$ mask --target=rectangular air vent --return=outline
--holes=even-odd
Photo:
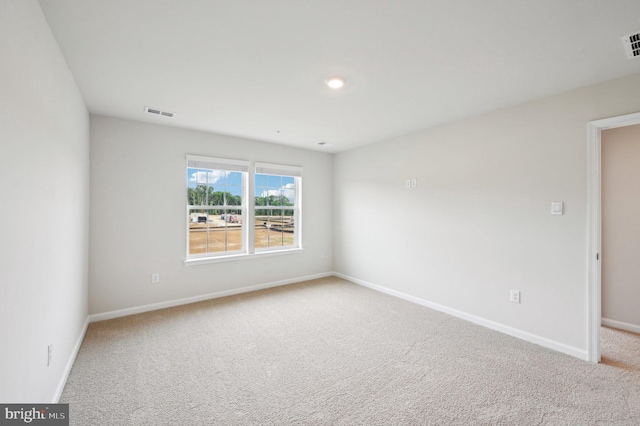
[[[176,115],[174,113],[153,108],[146,106],[145,106],[144,110],[149,113],[151,114],[163,116],[170,118],[172,118]]]
[[[640,32],[636,32],[623,37],[623,43],[625,47],[626,52],[629,59],[636,58],[640,58]]]

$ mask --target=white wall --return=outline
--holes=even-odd
[[[0,327],[0,402],[49,402],[53,400],[87,316],[87,279],[89,200],[89,118],[85,105],[36,0],[3,0],[0,4],[0,189]],[[47,346],[53,342],[53,363],[47,368]]]
[[[601,165],[602,245],[602,318],[633,325],[640,329],[640,246],[640,198],[637,194],[640,187],[640,125],[635,125],[602,131]]]
[[[89,312],[96,314],[290,279],[332,272],[332,155],[233,137],[91,115],[91,203],[90,282]],[[185,266],[186,228],[186,163],[184,157],[189,154],[303,166],[303,253],[210,264]],[[153,285],[150,279],[153,272],[160,272],[161,282]]]
[[[586,224],[587,198],[587,121],[640,111],[640,73],[636,75],[482,115],[337,155],[334,164],[334,248],[335,270],[348,276],[471,315],[567,346],[572,354],[586,357],[587,337]],[[564,201],[565,215],[550,216],[551,201]],[[509,289],[521,290],[522,304],[509,303]],[[406,178],[418,178],[418,188],[408,190],[403,186]]]

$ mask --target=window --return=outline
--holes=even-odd
[[[270,250],[299,247],[300,228],[299,224],[301,218],[299,213],[300,197],[301,169],[297,168],[258,163],[255,168],[254,182],[255,194],[254,200],[255,214],[254,238],[256,251]]]
[[[187,173],[187,217],[188,237],[187,258],[211,257],[212,255],[245,253],[247,248],[245,223],[247,218],[246,204],[246,185],[249,166],[248,162],[226,160],[204,157],[188,156]]]
[[[298,167],[259,163],[252,167],[249,161],[222,159],[188,155],[187,163],[187,261],[193,261],[229,257],[238,258],[242,256],[301,249],[301,181],[302,169]],[[248,202],[250,193],[254,194],[253,203]]]

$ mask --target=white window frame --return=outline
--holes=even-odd
[[[302,167],[296,166],[238,160],[195,155],[186,155],[186,168],[202,168],[216,170],[240,171],[242,175],[242,206],[192,206],[188,204],[188,181],[185,187],[187,220],[185,228],[186,232],[185,265],[190,265],[238,260],[250,258],[299,253],[303,251],[302,240]],[[260,169],[265,174],[293,176],[295,185],[295,197],[294,206],[286,210],[294,210],[294,244],[290,246],[280,246],[255,249],[255,176]],[[189,225],[190,211],[195,208],[211,210],[225,208],[242,211],[242,250],[197,254],[189,254]]]
[[[255,253],[265,253],[269,252],[293,250],[302,248],[302,167],[256,162],[251,177],[251,185],[255,185],[255,174],[282,175],[289,176],[294,178],[295,189],[294,194],[294,204],[293,208],[285,208],[277,207],[277,209],[284,210],[294,210],[294,244],[291,246],[281,246],[261,248],[255,248],[255,241],[251,241],[251,246]],[[250,210],[252,214],[251,223],[255,223],[255,212],[256,208],[254,198],[252,197],[252,205]],[[271,208],[260,206],[259,210],[268,210]],[[251,186],[251,194],[255,194],[255,188]],[[251,232],[251,239],[255,238],[255,232]]]
[[[191,155],[187,155],[187,170],[191,168],[213,170],[222,170],[240,172],[242,176],[241,191],[241,196],[242,202],[241,206],[231,206],[189,205],[188,200],[188,180],[186,188],[187,199],[186,204],[187,219],[186,228],[186,261],[191,261],[205,259],[242,255],[248,253],[248,232],[246,224],[248,223],[248,211],[247,200],[249,172],[252,169],[249,161],[225,159]],[[242,248],[238,250],[220,252],[197,254],[189,254],[189,231],[190,213],[192,209],[213,210],[241,210],[241,236]]]

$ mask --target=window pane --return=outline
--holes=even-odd
[[[207,234],[209,226],[208,221],[208,212],[201,210],[190,210],[188,217],[188,235],[189,243],[188,254],[201,254],[207,252],[208,242],[208,236]]]
[[[263,192],[266,200],[266,205],[273,206],[281,206],[292,205],[284,194],[281,188],[274,189],[269,189]]]
[[[280,188],[282,185],[282,176],[266,175],[267,181],[267,186],[271,188]]]
[[[267,186],[267,175],[261,174],[255,174],[255,186],[258,187],[258,186],[262,187]]]
[[[208,175],[207,180],[208,184],[212,185],[216,185],[220,187],[223,186],[226,182],[226,177],[230,172],[222,170],[208,170]]]
[[[227,224],[227,251],[236,251],[242,249],[242,226],[237,223],[233,224]],[[239,220],[241,222],[241,216]]]
[[[222,198],[221,193],[216,193],[213,186],[198,184],[197,186],[188,188],[188,201],[189,205],[222,205]]]
[[[272,209],[267,211],[265,215],[256,215],[255,228],[255,248],[271,248],[287,246],[293,246],[295,241],[294,234],[294,223],[293,210]]]
[[[217,200],[216,197],[216,188],[212,185],[208,184],[210,185],[204,186],[198,186],[197,190],[198,189],[202,188],[200,189],[205,193],[204,197],[204,201],[201,205],[220,205],[219,200],[219,196]]]
[[[267,213],[265,209],[260,209],[257,207],[262,206],[266,206],[266,199],[262,194],[262,187],[257,187],[256,185],[254,199],[254,204],[256,207],[255,213],[256,219],[257,221],[257,217],[260,216],[266,215]]]
[[[293,186],[294,184],[294,177],[290,176],[282,176],[282,185],[283,187],[287,187],[289,185]]]
[[[268,247],[268,238],[270,225],[269,222],[269,210],[256,210],[255,223],[255,248],[264,248]]]
[[[219,206],[224,205],[224,193],[219,190],[216,190],[216,188],[210,186],[209,188],[208,186],[209,192],[207,198],[209,204],[207,205],[212,205]]]
[[[278,210],[272,212],[272,216],[270,218],[270,223],[268,239],[268,247],[275,247],[282,246],[282,238],[283,234],[282,229],[282,219],[281,212]]]
[[[228,172],[227,176],[226,177],[226,185],[229,186],[241,186],[242,184],[242,173],[238,172]]]
[[[198,202],[197,195],[197,191],[195,187],[195,182],[193,187],[189,186],[187,190],[188,194],[188,205],[198,205],[197,200]]]
[[[207,248],[206,253],[211,253],[224,252],[226,247],[226,229],[224,226],[220,227],[215,227],[213,226],[209,228],[207,238]]]
[[[283,205],[293,206],[295,203],[295,197],[296,191],[295,184],[293,181],[283,185],[282,190],[283,201],[284,201]],[[286,178],[288,177],[284,177],[283,182]]]
[[[268,205],[268,189],[265,187],[256,187],[255,205],[265,206]]]
[[[217,242],[218,244],[209,252],[231,251],[242,250],[242,211],[238,209],[225,209],[221,215],[215,220],[215,223],[219,232],[224,232],[224,239],[220,238]]]
[[[206,170],[198,169],[196,171],[195,182],[198,184],[205,184],[205,186],[208,182],[208,174]]]
[[[194,188],[197,184],[196,180],[197,176],[197,169],[193,168],[188,168],[187,171],[187,186],[190,188]]]
[[[242,206],[242,186],[225,186],[226,191],[224,193],[224,201],[225,205],[234,206]]]
[[[294,220],[294,210],[283,210],[282,225],[281,231],[282,233],[282,246],[293,246],[295,241],[294,234],[295,227]]]

